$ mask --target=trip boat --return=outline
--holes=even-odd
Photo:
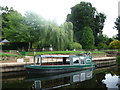
[[[34,56],[34,65],[26,65],[24,66],[26,69],[28,73],[34,73],[38,74],[38,73],[40,74],[49,73],[47,74],[52,73],[64,73],[78,71],[91,68],[95,67],[94,63],[92,61],[92,56],[88,54],[84,55],[83,54],[79,56],[69,55],[42,55]],[[48,59],[52,58],[52,62],[44,62],[43,58],[50,58]],[[54,63],[53,58],[59,58],[63,58],[62,62],[58,62],[57,60],[58,60],[60,59],[56,59],[56,63],[55,61]],[[68,59],[68,60],[65,59],[69,58]]]

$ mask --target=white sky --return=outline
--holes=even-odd
[[[110,37],[112,37],[112,36],[117,34],[117,30],[113,29],[114,25],[115,27],[114,21],[115,23],[117,16],[118,18],[118,4],[119,0],[0,0],[0,5],[3,6],[13,7],[16,10],[21,13],[25,13],[27,11],[32,11],[43,16],[46,19],[55,20],[59,25],[65,22],[67,14],[71,12],[71,9],[69,9],[82,1],[90,2],[95,8],[96,6],[97,11],[100,12],[104,13],[107,17],[105,24],[105,26],[103,30],[103,34],[105,34]]]
[[[117,90],[118,88],[117,84],[119,84],[119,76],[113,75],[109,74],[111,73],[105,75],[105,79],[101,81],[105,84],[106,84],[106,87],[110,89],[107,90],[111,89],[112,90],[111,88],[113,88]]]

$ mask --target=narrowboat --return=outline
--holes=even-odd
[[[34,65],[26,65],[24,66],[26,69],[28,73],[34,73],[38,74],[39,72],[39,74],[48,73],[64,73],[78,71],[91,68],[95,67],[94,63],[92,61],[92,56],[90,55],[82,55],[78,56],[70,55],[37,55],[39,56],[34,56]],[[62,62],[57,62],[57,59],[56,60],[56,62],[50,62],[52,63],[48,62],[47,63],[45,62],[43,63],[44,60],[41,60],[44,58],[52,58],[52,59],[54,58],[63,58]],[[69,61],[66,60],[66,58],[70,58],[68,59]]]

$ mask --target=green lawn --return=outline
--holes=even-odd
[[[19,55],[6,53],[0,53],[0,56],[21,56]]]
[[[44,52],[36,52],[36,55],[47,54],[70,54],[70,55],[74,54],[75,55],[81,53],[86,53],[86,51],[46,51]],[[12,54],[6,53],[0,53],[0,56],[23,56],[21,55]],[[91,51],[92,54],[105,54],[105,52],[101,51]],[[33,56],[34,54],[34,52],[26,52],[26,56]]]
[[[103,50],[106,51],[120,51],[120,49],[109,49],[107,50]]]
[[[47,54],[73,54],[86,53],[86,51],[48,51],[46,52],[36,52],[36,55]],[[90,53],[95,54],[104,54],[104,52],[102,51],[93,51]],[[34,54],[33,52],[26,52],[26,55],[31,56],[35,55]]]

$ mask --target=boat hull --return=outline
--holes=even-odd
[[[31,65],[26,65],[25,67],[28,73],[32,73],[41,74],[47,73],[45,74],[56,73],[64,73],[78,71],[86,69],[92,68],[95,66],[93,65],[66,65],[56,66],[58,65],[54,66],[45,66]]]

